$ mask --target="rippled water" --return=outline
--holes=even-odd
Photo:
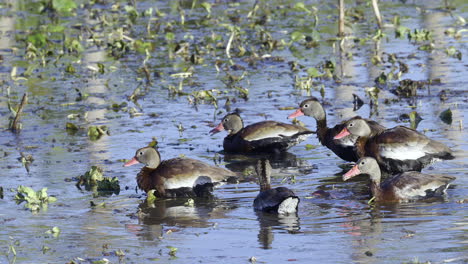
[[[430,137],[446,143],[455,151],[456,159],[437,163],[424,170],[429,173],[446,173],[457,177],[443,199],[391,205],[367,205],[367,179],[362,176],[344,184],[341,179],[343,162],[313,137],[273,160],[273,185],[284,185],[294,190],[301,199],[298,216],[281,217],[253,212],[252,203],[259,190],[255,182],[224,185],[215,191],[215,198],[208,200],[196,199],[193,205],[187,204],[187,199],[159,200],[149,207],[144,201],[145,195],[135,191],[138,166],[123,168],[120,160],[131,158],[137,148],[147,145],[156,136],[163,159],[184,155],[239,171],[249,168],[256,159],[237,155],[225,155],[221,152],[223,133],[209,136],[208,131],[227,111],[239,108],[245,124],[249,124],[267,119],[288,122],[286,118],[293,110],[278,110],[282,107],[295,107],[309,95],[320,97],[319,91],[306,92],[294,88],[294,77],[287,62],[295,59],[308,68],[330,57],[341,57],[337,49],[325,44],[313,49],[286,49],[273,52],[272,56],[283,56],[286,61],[262,60],[253,68],[240,59],[235,62],[247,67],[248,74],[241,83],[249,92],[248,100],[238,99],[226,107],[220,98],[218,111],[210,104],[190,105],[186,96],[171,96],[165,88],[168,83],[178,83],[167,75],[180,71],[185,62],[173,67],[158,56],[149,61],[165,75],[156,79],[136,104],[127,99],[138,85],[136,69],[143,58],[139,56],[113,61],[103,50],[94,48],[84,53],[80,74],[73,76],[64,74],[52,67],[42,73],[47,77],[16,82],[8,81],[2,86],[0,131],[1,161],[0,186],[4,187],[4,198],[0,200],[0,263],[14,262],[12,253],[8,254],[8,246],[13,245],[17,252],[16,263],[65,263],[74,259],[79,264],[107,258],[113,263],[148,263],[158,260],[164,263],[247,263],[252,256],[260,263],[399,263],[417,260],[421,261],[463,263],[468,261],[467,214],[468,161],[466,133],[467,87],[466,33],[458,40],[445,36],[443,30],[455,24],[456,17],[438,8],[442,3],[431,1],[420,7],[417,3],[385,3],[382,12],[387,19],[399,12],[404,24],[412,28],[430,28],[437,43],[456,47],[464,52],[462,61],[446,56],[442,49],[431,52],[420,51],[405,39],[394,39],[392,28],[387,28],[388,40],[380,41],[379,52],[396,53],[410,66],[410,72],[404,78],[423,80],[440,78],[442,82],[420,92],[414,104],[423,119],[417,128]],[[353,112],[352,93],[370,102],[363,89],[374,85],[374,80],[380,73],[370,61],[376,50],[374,44],[355,46],[350,41],[347,47],[354,55],[343,60],[340,66],[345,76],[341,82],[323,81],[325,107],[330,125],[355,115],[370,116],[369,103]],[[11,69],[21,58],[11,50],[17,45],[14,37],[22,6],[12,5],[0,13],[0,53],[3,57],[0,72],[3,80],[9,80]],[[77,189],[72,178],[83,174],[92,165],[101,165],[106,176],[118,177],[122,189],[118,195],[96,197],[90,192]],[[57,197],[58,201],[49,205],[48,210],[33,214],[14,202],[13,198],[19,185],[27,185],[37,190],[47,186],[49,194]],[[379,96],[379,105],[371,117],[389,128],[402,123],[397,118],[412,111],[409,100],[384,103],[397,97],[383,89]],[[11,86],[11,94],[18,97],[27,91],[30,97],[23,119],[24,129],[17,136],[8,131],[6,86]],[[69,135],[65,129],[68,114],[86,112],[88,117],[72,121],[84,127],[88,125],[108,125],[111,134],[96,141],[88,141],[85,130]],[[224,89],[224,72],[218,73],[210,61],[208,66],[197,66],[194,79],[204,89]],[[320,14],[323,30],[335,27],[333,4],[311,2],[330,13]],[[125,112],[109,110],[110,103],[126,101],[143,115],[134,117]],[[118,69],[102,75],[91,74],[85,67],[97,62],[113,65]],[[306,26],[293,24],[296,20],[288,18],[277,23],[278,35]],[[21,152],[32,155],[34,160],[28,173],[18,160]],[[437,116],[448,107],[453,111],[453,125],[444,124]],[[455,14],[467,18],[468,4],[457,0]],[[373,25],[363,21],[353,26],[356,34],[365,34]],[[254,3],[241,1],[238,6],[225,4],[227,9],[247,10]],[[90,94],[84,101],[75,102],[75,87]],[[165,11],[163,3],[146,1],[138,4],[143,10],[154,5]],[[300,121],[315,130],[315,120],[303,116]],[[210,29],[189,24],[196,34],[205,34]],[[44,232],[56,226],[62,230],[57,238]],[[450,92],[447,100],[443,103],[437,94],[444,89]],[[312,195],[316,190],[324,190],[331,194],[328,198]],[[198,86],[186,86],[186,92],[197,90]],[[170,247],[178,248],[174,256],[170,255]],[[126,254],[120,258],[115,252],[120,249]],[[315,149],[307,150],[305,144],[316,145]],[[185,128],[179,133],[179,123]]]

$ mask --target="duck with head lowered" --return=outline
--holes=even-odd
[[[348,161],[357,161],[359,157],[354,149],[354,145],[357,140],[358,136],[350,135],[339,140],[334,138],[345,126],[345,121],[331,128],[327,126],[326,114],[324,108],[317,98],[313,97],[300,102],[300,108],[288,116],[288,118],[295,118],[303,115],[312,117],[316,120],[317,136],[321,144],[329,149],[342,159]],[[363,119],[357,116],[349,120],[352,120],[358,118],[363,120],[368,123],[369,127],[374,134],[385,129],[385,127],[372,120],[367,119]]]
[[[262,153],[281,152],[305,140],[313,132],[306,128],[296,125],[282,123],[274,121],[264,121],[252,124],[244,127],[243,121],[238,113],[230,113],[223,117],[222,121],[215,128],[210,131],[210,133],[214,134],[224,130],[228,131],[228,135],[224,138],[223,147],[226,152],[235,153]]]
[[[223,182],[232,180],[237,175],[229,170],[207,164],[198,160],[180,157],[161,161],[160,153],[152,147],[145,147],[137,150],[134,157],[123,166],[129,166],[140,163],[145,165],[137,175],[136,179],[139,188],[146,192],[154,189],[156,197],[197,197],[209,195],[214,185]]]
[[[270,178],[272,169],[270,164],[267,159],[261,159],[260,161],[259,159],[255,168],[258,178],[260,185],[260,192],[254,200],[253,205],[255,210],[267,212],[272,213],[277,213],[283,215],[297,213],[298,205],[300,201],[299,197],[295,195],[293,191],[285,187],[281,187],[271,188]]]
[[[351,135],[359,137],[355,144],[356,153],[361,157],[369,156],[375,158],[383,171],[390,173],[396,173],[408,171],[420,171],[426,166],[438,160],[443,160],[454,159],[451,149],[442,143],[431,139],[417,131],[403,126],[399,126],[374,133],[366,121],[360,118],[347,121],[339,134],[333,138],[338,139]]]

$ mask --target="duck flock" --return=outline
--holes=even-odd
[[[259,153],[281,153],[307,139],[310,135],[315,134],[322,145],[328,148],[340,158],[356,164],[343,176],[343,181],[364,173],[370,177],[370,192],[375,202],[387,203],[408,201],[443,195],[455,177],[447,175],[420,173],[423,168],[439,160],[455,159],[451,149],[442,143],[431,139],[416,130],[403,126],[387,128],[372,120],[356,116],[331,127],[327,127],[326,112],[317,98],[312,97],[303,101],[295,112],[289,115],[288,118],[297,118],[301,116],[313,117],[316,121],[316,132],[302,126],[272,121],[264,121],[245,126],[242,119],[238,113],[230,113],[223,117],[221,121],[210,133],[214,134],[224,130],[228,133],[223,142],[224,152],[229,153],[254,154]],[[157,197],[203,197],[210,194],[214,187],[224,182],[237,182],[237,173],[190,158],[175,158],[162,161],[158,151],[152,147],[144,147],[137,150],[135,156],[123,166],[129,166],[140,163],[145,165],[136,176],[138,187],[147,193],[152,190]],[[297,213],[300,199],[293,191],[285,187],[271,188],[270,182],[271,168],[269,161],[264,158],[257,161],[255,168],[260,186],[260,192],[253,202],[254,210],[283,214]]]

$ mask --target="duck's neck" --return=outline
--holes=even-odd
[[[317,136],[319,140],[322,144],[325,142],[325,138],[327,133],[329,129],[327,126],[327,122],[325,116],[321,119],[316,119],[317,135]]]
[[[259,177],[260,190],[263,191],[269,190],[271,188],[270,181],[270,175],[267,173],[263,172],[259,175],[260,179]]]
[[[151,170],[153,170],[157,168],[158,167],[160,163],[159,161],[155,162],[151,161],[153,162],[148,163],[145,167]]]
[[[375,171],[371,176],[371,186],[370,186],[372,194],[375,198],[376,201],[380,200],[380,196],[381,198],[383,191],[382,193],[381,182],[381,172],[379,171]]]
[[[366,145],[368,138],[366,137],[359,137],[356,141],[355,146],[355,150],[359,158],[365,157],[366,151]]]

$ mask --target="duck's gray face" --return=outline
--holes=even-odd
[[[355,176],[362,174],[368,174],[372,180],[379,182],[380,180],[380,168],[377,162],[374,158],[369,157],[365,157],[358,160],[355,166],[351,169],[345,174],[343,176],[343,180],[345,181]]]
[[[343,128],[341,132],[334,137],[334,139],[340,139],[345,137],[349,135],[352,135],[362,137],[366,137],[370,135],[371,134],[371,130],[369,126],[365,120],[361,119],[354,119],[349,121],[348,121],[345,128]]]
[[[151,168],[155,168],[159,165],[160,161],[160,156],[158,152],[154,148],[150,147],[145,147],[137,150],[134,157],[128,162],[123,165],[126,166],[130,166],[138,163],[142,163]]]
[[[222,123],[224,127],[224,129],[228,131],[229,134],[234,134],[241,130],[243,127],[243,122],[240,116],[236,114],[229,114],[223,118]]]
[[[304,115],[312,117],[318,120],[323,119],[324,117],[324,111],[322,106],[318,100],[313,99],[310,99],[303,101],[300,106],[301,109],[304,114]]]
[[[222,120],[215,128],[210,131],[211,135],[219,132],[225,130],[230,134],[234,134],[241,130],[243,127],[243,121],[239,115],[237,114],[227,114]]]
[[[357,119],[349,122],[348,123],[346,127],[349,132],[354,135],[356,135],[362,137],[366,137],[370,135],[371,134],[371,130],[366,121],[361,119]]]
[[[316,119],[316,120],[320,120],[325,118],[323,108],[319,101],[315,98],[311,98],[313,99],[308,99],[301,102],[300,107],[299,109],[298,109],[293,113],[288,116],[288,118],[293,118],[298,117],[304,115],[312,117]]]

